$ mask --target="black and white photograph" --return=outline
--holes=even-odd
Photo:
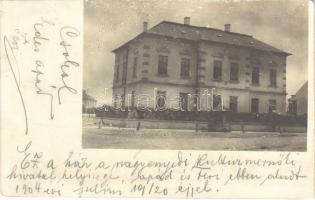
[[[82,149],[138,149],[183,150],[250,151],[307,151],[308,87],[308,1],[282,0],[254,1],[232,1],[144,0],[140,1],[132,0],[86,0],[84,4],[84,51],[82,109]]]
[[[315,195],[314,84],[314,2],[310,0],[50,0],[42,1],[0,0],[0,71],[0,148],[0,197],[53,198],[164,199],[311,199]]]

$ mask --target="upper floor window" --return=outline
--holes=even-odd
[[[217,80],[221,80],[222,78],[222,61],[214,61],[213,74],[213,79]]]
[[[122,83],[125,84],[126,84],[127,72],[127,62],[125,62],[123,63],[122,76]]]
[[[276,86],[277,84],[277,73],[276,69],[270,69],[270,85],[272,86]]]
[[[258,67],[254,67],[252,70],[252,84],[259,84],[260,80],[260,76],[259,78],[260,74],[259,69]]]
[[[138,61],[137,57],[134,57],[133,70],[133,77],[136,77],[137,75],[137,67]]]
[[[158,66],[158,75],[163,75],[161,76],[165,75],[163,76],[167,75],[167,70],[168,60],[168,56],[159,55]]]
[[[190,59],[186,58],[182,58],[181,61],[181,67],[180,74],[181,78],[188,78],[190,75]]]
[[[230,70],[230,81],[238,81],[239,79],[239,68],[237,63],[231,63]]]
[[[116,75],[115,80],[117,84],[119,81],[119,72],[120,68],[118,63],[116,66]]]

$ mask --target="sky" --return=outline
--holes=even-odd
[[[294,94],[304,84],[307,79],[308,11],[308,0],[256,0],[252,1],[240,0],[193,0],[90,0],[86,0],[84,11],[84,51],[83,88],[87,90],[90,95],[97,99],[99,105],[111,103],[111,91],[113,79],[114,65],[114,56],[112,50],[131,39],[142,32],[142,25],[143,21],[149,21],[149,28],[164,20],[182,23],[185,16],[189,16],[191,25],[202,26],[206,26],[214,28],[224,29],[224,24],[231,23],[231,31],[241,33],[252,35],[256,38],[277,48],[293,54],[287,58],[287,92],[289,95]]]

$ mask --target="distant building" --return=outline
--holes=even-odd
[[[291,96],[288,100],[288,112],[289,114],[293,114],[296,115],[297,113],[297,106],[296,95],[291,95]]]
[[[308,96],[308,82],[306,81],[300,89],[296,92],[295,96],[297,108],[297,114],[300,115],[307,114],[307,110]]]
[[[83,90],[83,106],[82,104],[83,113],[87,113],[91,108],[95,108],[96,106],[97,100],[96,100],[91,96],[87,94],[86,90]]]
[[[262,42],[249,35],[232,32],[230,24],[225,24],[225,30],[190,25],[190,17],[185,17],[183,24],[173,22],[163,21],[150,29],[147,22],[143,22],[143,32],[128,42],[113,50],[115,54],[115,63],[113,85],[113,99],[120,99],[123,106],[137,106],[138,101],[146,102],[148,106],[153,108],[170,107],[175,105],[184,110],[194,110],[197,104],[200,110],[210,110],[222,107],[237,112],[269,113],[274,110],[280,113],[286,113],[286,59],[290,54]],[[205,94],[208,98],[202,98]]]

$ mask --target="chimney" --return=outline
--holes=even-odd
[[[148,29],[148,22],[144,21],[143,24],[143,32],[146,32]]]
[[[231,30],[231,24],[226,24],[224,25],[225,29],[226,32],[230,32]]]
[[[184,20],[184,24],[186,25],[190,25],[190,17],[185,17]]]

